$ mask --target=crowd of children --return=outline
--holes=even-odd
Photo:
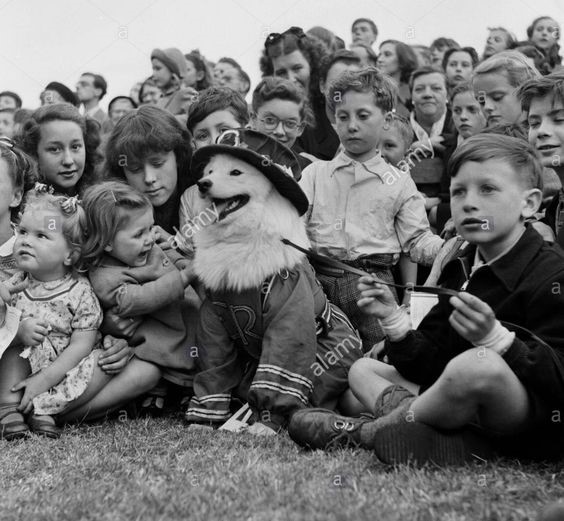
[[[348,50],[345,41],[321,26],[305,32],[298,26],[267,36],[259,63],[264,78],[251,90],[250,78],[234,58],[224,57],[212,64],[198,50],[154,49],[151,54],[152,75],[109,102],[107,115],[99,105],[108,88],[103,75],[85,71],[73,90],[54,80],[40,94],[41,107],[27,110],[16,92],[0,91],[0,309],[11,304],[20,315],[17,334],[0,357],[0,440],[24,438],[32,432],[56,439],[67,422],[100,418],[124,406],[145,414],[161,414],[168,409],[184,412],[187,422],[218,425],[229,417],[229,403],[217,418],[200,419],[204,399],[193,395],[194,381],[203,382],[197,345],[207,336],[198,315],[206,294],[194,270],[195,234],[218,217],[217,208],[202,197],[201,170],[192,159],[233,130],[248,128],[270,137],[292,158],[291,181],[309,206],[301,213],[315,257],[310,259],[320,285],[316,307],[334,306],[336,316],[358,331],[363,351],[350,359],[347,390],[326,409],[313,408],[319,392],[311,388],[270,427],[287,430],[295,441],[307,447],[326,448],[355,444],[375,451],[382,461],[457,462],[488,448],[532,458],[560,456],[564,399],[564,328],[562,324],[564,267],[564,71],[560,71],[559,24],[550,16],[535,18],[521,42],[507,28],[491,27],[482,53],[442,36],[426,47],[387,39],[374,50],[378,26],[368,17],[353,21]],[[409,314],[414,286],[438,295],[415,330]],[[219,401],[223,394],[208,394],[205,399]]]

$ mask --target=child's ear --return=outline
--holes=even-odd
[[[14,191],[13,195],[12,200],[10,203],[10,208],[14,208],[18,207],[21,203],[23,195],[23,190],[19,189],[18,189]]]
[[[198,71],[196,75],[196,80],[199,81],[203,80],[205,76],[205,72],[203,71]]]
[[[524,192],[522,203],[523,204],[522,209],[521,215],[526,219],[532,217],[539,209],[542,202],[543,195],[541,190],[537,189],[529,189]]]
[[[63,262],[64,265],[70,267],[74,265],[77,262],[80,255],[80,251],[75,249],[73,249],[68,253]]]

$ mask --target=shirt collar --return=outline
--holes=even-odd
[[[341,151],[332,161],[331,177],[339,170],[353,166],[358,165],[368,172],[372,174],[376,175],[382,179],[382,176],[392,168],[382,157],[379,150],[376,155],[364,162],[357,161],[347,156],[345,152]]]
[[[544,243],[543,239],[534,229],[531,225],[527,225],[525,231],[514,245],[509,250],[493,259],[488,263],[480,266],[487,266],[506,288],[509,291],[513,291],[522,277],[525,270]],[[462,253],[461,257],[465,257],[467,262],[475,259],[477,247],[475,245],[471,245]]]

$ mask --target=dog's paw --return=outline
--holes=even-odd
[[[271,428],[259,422],[258,422],[248,427],[245,432],[258,436],[274,436],[278,433]]]

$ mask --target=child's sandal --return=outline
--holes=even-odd
[[[9,441],[25,437],[29,434],[29,426],[25,423],[23,415],[17,410],[18,404],[11,403],[13,404],[0,404],[0,438]],[[11,415],[17,416],[21,419],[14,419],[10,421],[2,421]]]
[[[60,437],[62,432],[61,428],[56,425],[55,420],[51,416],[31,414],[28,418],[28,423],[29,427],[33,433],[43,436],[55,439]],[[49,417],[49,420],[45,419]]]

